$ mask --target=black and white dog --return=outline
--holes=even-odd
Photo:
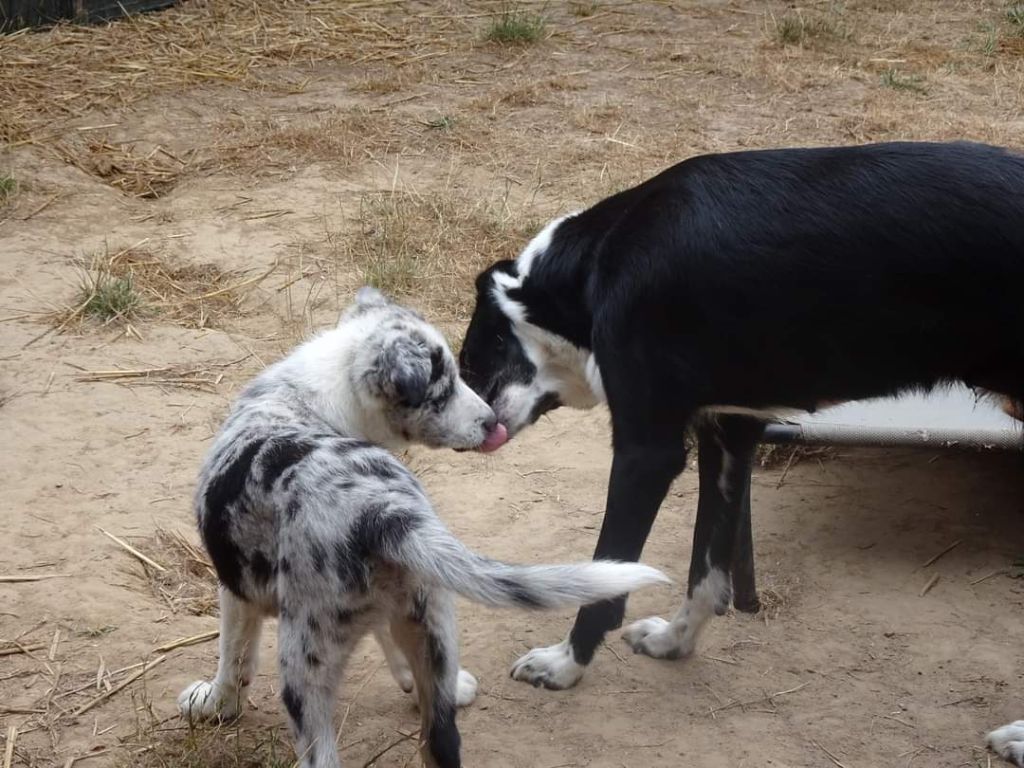
[[[1024,387],[1024,155],[978,144],[895,143],[853,147],[743,152],[695,157],[583,211],[551,222],[514,261],[498,262],[479,276],[477,301],[460,356],[462,376],[493,408],[512,436],[557,405],[588,407],[605,400],[610,408],[614,454],[604,520],[594,557],[638,560],[664,495],[688,456],[683,434],[693,427],[698,444],[700,492],[686,599],[672,620],[651,617],[631,624],[623,636],[636,652],[667,659],[690,654],[708,617],[726,611],[737,579],[731,565],[750,561],[749,478],[752,457],[766,420],[781,413],[960,380],[1020,401]],[[512,668],[512,677],[553,689],[577,683],[605,633],[623,622],[625,597],[582,608],[566,641],[525,654]],[[1024,766],[1024,726],[994,733],[994,748]],[[752,572],[744,575],[746,608],[754,603]]]
[[[220,659],[215,680],[194,682],[179,695],[180,710],[191,718],[232,717],[239,714],[256,669],[260,627],[265,616],[278,615],[281,689],[303,768],[336,768],[338,761],[332,719],[339,680],[349,654],[362,636],[374,631],[401,688],[417,692],[422,721],[423,758],[428,767],[459,768],[460,738],[455,725],[455,707],[473,701],[477,680],[459,667],[452,592],[487,605],[537,609],[605,600],[667,579],[658,570],[633,563],[594,562],[574,565],[520,566],[491,561],[466,549],[437,518],[419,482],[390,451],[415,442],[435,447],[494,450],[507,436],[488,405],[459,378],[454,359],[441,334],[413,312],[390,302],[374,289],[363,289],[335,328],[321,334],[260,374],[240,395],[204,462],[195,499],[200,532],[221,581]]]

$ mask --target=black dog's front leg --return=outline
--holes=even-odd
[[[606,512],[593,558],[632,561],[638,560],[659,508],[672,481],[685,465],[686,451],[681,429],[677,445],[616,448],[613,459]],[[569,688],[577,682],[607,632],[620,626],[625,612],[626,596],[613,600],[600,602],[581,609],[568,639],[555,646],[535,649],[517,661],[512,670],[515,679],[554,689]]]

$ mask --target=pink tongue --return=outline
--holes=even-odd
[[[479,445],[477,450],[484,453],[494,452],[508,441],[508,435],[506,427],[499,422],[494,429],[488,433],[483,442]]]

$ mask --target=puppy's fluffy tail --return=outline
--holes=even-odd
[[[472,601],[491,606],[543,609],[583,605],[619,596],[647,586],[670,583],[668,577],[657,569],[641,564],[610,561],[599,561],[559,565],[515,565],[492,560],[470,551],[438,521],[430,521],[429,525],[410,533],[396,548],[394,560],[426,580],[447,588]]]

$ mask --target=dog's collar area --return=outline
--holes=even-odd
[[[529,417],[529,423],[534,423],[543,415],[564,405],[557,393],[550,392],[545,394],[534,404]]]

